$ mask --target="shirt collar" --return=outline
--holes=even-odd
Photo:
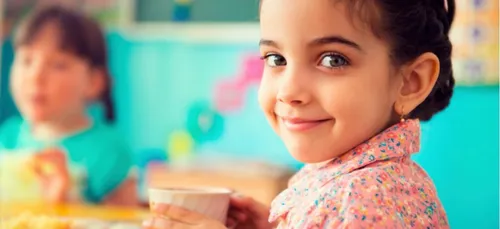
[[[359,168],[361,168],[378,161],[383,161],[408,155],[418,152],[420,149],[420,124],[418,120],[410,120],[412,119],[400,122],[388,128],[379,134],[330,162],[319,167],[314,165],[310,166],[306,165],[307,169],[318,171],[335,171],[335,176],[348,173]]]
[[[349,173],[357,169],[367,166],[376,162],[397,159],[402,160],[411,154],[419,151],[420,147],[420,125],[419,121],[410,119],[396,124],[388,128],[379,134],[361,144],[344,154],[326,163],[315,164],[307,165],[295,176],[290,181],[289,188],[276,197],[272,205],[272,213],[269,220],[274,221],[288,212],[292,206],[299,204],[294,202],[300,201],[300,198],[294,198],[310,191],[317,190],[338,176]]]

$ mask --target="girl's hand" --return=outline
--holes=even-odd
[[[48,149],[34,155],[34,170],[37,175],[41,185],[43,195],[46,201],[53,203],[60,203],[66,201],[67,194],[69,190],[70,180],[70,176],[68,170],[67,162],[65,153],[58,149]]]
[[[199,213],[187,210],[183,208],[170,205],[158,204],[153,208],[153,218],[143,222],[143,229],[227,229],[224,225],[218,221],[209,218]]]
[[[271,229],[277,226],[268,222],[270,211],[268,207],[248,197],[237,196],[233,196],[231,199],[231,204],[228,217],[227,225],[229,228],[240,229]]]

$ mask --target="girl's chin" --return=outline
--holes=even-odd
[[[330,152],[326,153],[321,153],[320,151],[312,149],[307,150],[289,149],[289,151],[293,158],[303,163],[310,164],[321,163],[332,160],[335,156],[330,154],[332,153]]]
[[[50,116],[42,112],[31,112],[27,114],[23,114],[23,116],[27,121],[32,122],[42,122],[50,120],[49,118]]]

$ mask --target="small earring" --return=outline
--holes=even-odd
[[[405,122],[405,115],[406,117],[404,110],[404,106],[401,107],[401,112],[400,121],[401,123]]]

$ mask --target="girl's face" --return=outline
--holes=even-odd
[[[351,16],[342,1],[324,0],[307,1],[289,0],[262,0],[260,19],[262,39],[260,43],[260,51],[266,63],[259,94],[260,104],[273,128],[282,139],[293,156],[300,161],[307,163],[322,162],[336,157],[344,153],[383,130],[395,118],[393,106],[402,83],[395,74],[390,61],[388,44],[376,37],[367,25],[358,20],[355,16]]]
[[[14,99],[18,107],[25,118],[33,122],[56,121],[61,121],[72,117],[78,115],[84,114],[86,104],[96,93],[96,84],[93,82],[92,71],[86,61],[60,48],[59,29],[54,23],[47,23],[40,30],[30,44],[20,46],[17,50],[12,70],[11,87]]]

